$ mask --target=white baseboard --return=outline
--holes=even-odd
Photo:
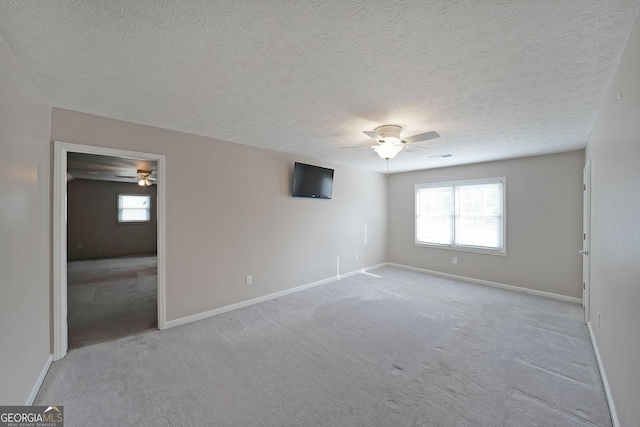
[[[620,425],[615,407],[606,375],[601,359],[599,351],[592,328],[591,322],[587,322],[587,326],[593,349],[594,349],[595,356],[602,380],[607,401],[613,425],[613,427],[620,427]]]
[[[385,262],[383,263],[371,266],[361,269],[357,270],[337,276],[339,280],[340,279],[344,279],[358,274],[367,272],[367,271],[376,269],[382,267],[386,266],[388,264]]]
[[[494,282],[434,271],[405,265],[386,262],[358,270],[306,284],[274,293],[211,310],[172,320],[166,321],[166,328],[170,328],[186,324],[231,311],[307,289],[334,281],[347,278],[360,273],[386,266],[391,266],[440,276],[498,288],[550,298],[575,303],[582,303],[582,299],[578,298],[565,296],[548,292],[540,291]]]
[[[352,276],[366,271],[384,266],[387,263],[383,263],[377,265],[358,270],[310,283],[248,300],[193,315],[167,321],[165,324],[166,328],[170,328],[186,324],[248,306],[280,297],[307,289]]]
[[[516,286],[478,279],[462,276],[430,270],[394,263],[387,263],[387,265],[400,268],[421,272],[454,279],[493,287],[528,294],[540,296],[568,302],[582,304],[582,299],[580,298],[571,297],[548,292],[530,289]]]
[[[25,406],[31,406],[33,403],[37,395],[49,369],[53,361],[53,354],[50,354],[47,359],[43,368],[40,374],[37,379],[35,384],[31,392],[26,401]]]

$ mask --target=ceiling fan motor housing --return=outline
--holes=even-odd
[[[391,142],[395,144],[401,142],[400,135],[402,129],[400,126],[394,125],[384,125],[376,128],[374,131],[382,137],[385,142]]]

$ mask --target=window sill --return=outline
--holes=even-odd
[[[414,242],[415,246],[422,247],[451,250],[465,252],[477,253],[484,254],[502,256],[507,256],[506,249],[499,249],[495,250],[491,249],[468,247],[464,247],[448,245],[431,244],[427,243],[418,242]]]

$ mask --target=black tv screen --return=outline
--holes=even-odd
[[[299,197],[317,198],[326,199],[331,199],[332,195],[332,188],[334,169],[325,168],[296,162],[294,167],[292,197]]]

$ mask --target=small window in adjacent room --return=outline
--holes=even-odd
[[[118,222],[150,222],[150,216],[151,200],[149,195],[118,194]]]
[[[505,243],[505,177],[488,179],[424,184],[415,185],[415,196],[416,215],[415,224],[415,244],[420,245],[431,246],[487,253],[506,254]]]

